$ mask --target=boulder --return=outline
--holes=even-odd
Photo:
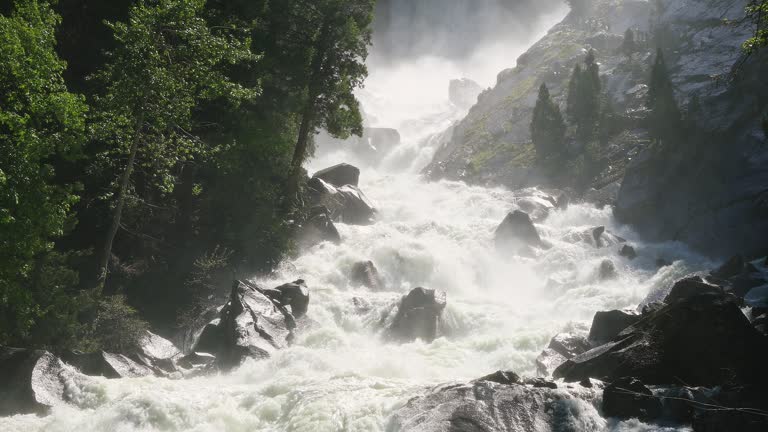
[[[332,220],[330,211],[324,206],[315,206],[310,211],[309,217],[299,233],[299,243],[305,247],[311,247],[317,244],[327,241],[336,244],[341,243],[341,237]]]
[[[501,371],[501,370],[480,378],[475,381],[487,381],[505,385],[522,384],[522,380],[519,375],[512,371]]]
[[[347,224],[358,225],[366,225],[372,223],[376,212],[374,205],[365,195],[360,189],[352,185],[345,185],[338,188],[323,180],[313,176],[308,183],[310,203],[314,206],[323,206],[327,208],[332,221],[340,221]]]
[[[67,382],[73,378],[75,373],[64,365],[57,357],[46,351],[4,347],[0,347],[0,416],[31,413],[45,414],[53,407],[67,403]]]
[[[636,418],[645,422],[653,421],[662,415],[662,404],[659,399],[654,396],[651,390],[640,381],[634,378],[628,377],[622,377],[612,382],[604,389],[602,406],[603,414],[607,417],[615,417],[621,419],[625,419]]]
[[[684,296],[675,294],[668,304],[643,316],[641,320],[621,332],[609,342],[567,361],[555,370],[553,376],[571,382],[577,382],[588,377],[611,381],[626,376],[633,376],[648,384],[677,384],[681,382],[695,386],[708,386],[726,383],[765,382],[766,372],[763,363],[767,351],[766,341],[752,326],[740,309],[738,305],[725,295],[717,296],[706,292],[700,295]]]
[[[494,239],[497,250],[518,252],[522,250],[526,247],[534,247],[541,246],[542,242],[540,237],[528,214],[518,210],[509,213],[503,221],[495,231]]]
[[[407,295],[402,298],[395,318],[388,331],[392,338],[403,341],[410,341],[421,339],[427,342],[431,342],[439,336],[439,323],[442,313],[446,306],[446,292],[418,287],[414,289]]]
[[[719,286],[707,283],[700,276],[693,276],[678,281],[674,284],[669,293],[664,299],[664,303],[668,304],[698,296],[711,296],[717,298],[723,298],[726,292]]]
[[[625,242],[626,240],[606,230],[604,226],[577,230],[571,232],[564,236],[563,240],[572,243],[577,243],[581,242],[589,244],[599,249],[600,248],[614,246]]]
[[[558,198],[554,195],[558,192],[553,190],[552,194],[544,192],[535,188],[528,188],[515,191],[514,196],[514,202],[520,211],[527,213],[533,221],[542,221],[547,218],[550,212],[558,208]],[[567,207],[567,203],[559,203]],[[567,200],[567,197],[563,194],[564,199]]]
[[[614,263],[611,260],[607,259],[602,261],[598,269],[598,276],[601,281],[607,280],[614,279],[618,276],[617,270]]]
[[[638,315],[618,310],[606,311],[597,312],[593,319],[591,328],[588,337],[589,342],[594,346],[598,346],[608,342],[615,338],[621,332],[628,327],[636,323],[641,319]]]
[[[745,262],[743,256],[739,255],[735,255],[723,264],[717,269],[711,272],[712,276],[722,279],[727,279],[738,275],[742,273],[745,267]]]
[[[268,357],[277,350],[288,346],[293,337],[292,331],[296,326],[295,319],[288,310],[265,295],[256,287],[245,282],[235,281],[231,292],[230,299],[226,306],[222,309],[220,321],[215,332],[221,332],[221,342],[216,353],[217,361],[222,368],[227,369],[238,366],[247,358],[253,358],[260,359]]]
[[[619,255],[628,259],[631,260],[635,259],[637,256],[636,250],[632,246],[628,245],[623,245],[619,251]]]
[[[134,378],[156,375],[163,375],[151,366],[135,361],[124,355],[99,351],[91,353],[84,353],[76,351],[69,351],[62,354],[62,360],[74,367],[83,374],[91,376],[102,376],[109,379]]]
[[[477,83],[470,79],[465,78],[461,79],[454,79],[449,82],[449,100],[455,105],[460,108],[468,109],[477,103],[478,97],[483,90],[483,88]]]
[[[585,352],[591,348],[591,345],[583,335],[574,333],[559,333],[552,338],[547,348],[537,357],[536,361],[537,373],[542,376],[550,376],[555,369],[567,360]]]
[[[377,269],[372,261],[362,261],[354,264],[351,271],[350,278],[351,285],[359,286],[363,286],[374,291],[381,291],[385,289],[385,284]]]
[[[358,186],[360,174],[360,170],[356,167],[345,163],[343,163],[315,172],[314,177],[322,180],[336,187],[341,187],[347,185]]]
[[[541,386],[518,385],[513,378],[508,382],[496,383],[497,379],[503,381],[515,374],[505,373],[491,375],[492,379],[482,379],[464,384],[448,384],[436,387],[423,396],[413,398],[392,414],[385,430],[389,432],[505,432],[536,431],[592,431],[603,430],[604,426],[592,402],[597,398],[597,390],[581,387],[556,389],[542,380]]]
[[[145,334],[140,340],[138,349],[128,355],[130,359],[143,366],[152,370],[155,375],[160,376],[169,376],[179,371],[174,360],[181,354],[180,350],[170,341],[147,330]]]
[[[290,306],[292,315],[296,318],[300,318],[306,315],[310,299],[309,290],[304,280],[301,279],[296,281],[279,286],[266,293],[270,298],[284,306]]]

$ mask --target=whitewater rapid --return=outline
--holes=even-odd
[[[312,291],[309,317],[318,324],[300,335],[293,346],[264,361],[250,361],[231,374],[180,380],[153,378],[111,380],[78,376],[68,389],[74,405],[56,408],[46,417],[22,416],[0,419],[0,431],[284,431],[299,432],[384,430],[389,414],[411,398],[440,383],[471,380],[500,369],[514,370],[521,374],[535,375],[534,360],[556,332],[588,325],[595,311],[636,306],[648,292],[689,272],[709,267],[714,264],[675,243],[652,244],[642,243],[629,228],[615,223],[610,210],[577,204],[553,213],[536,228],[554,246],[530,258],[497,254],[492,245],[492,233],[508,211],[516,208],[514,192],[449,182],[426,183],[416,174],[390,174],[364,168],[360,186],[380,209],[375,225],[366,226],[337,225],[344,241],[339,246],[324,242],[283,265],[274,276],[258,281],[269,286],[303,277]],[[444,321],[449,335],[428,344],[420,341],[407,344],[385,343],[380,333],[401,295],[418,286],[443,289],[449,296]],[[561,240],[571,231],[603,225],[631,242],[641,256],[632,262],[618,257],[616,248],[597,249],[586,243],[574,244]],[[348,284],[348,276],[353,262],[373,260],[391,291],[375,293]],[[606,257],[616,262],[619,278],[600,282],[595,271]],[[655,263],[657,256],[673,261],[674,265],[657,270]]]
[[[341,244],[322,243],[283,263],[275,274],[255,280],[268,287],[303,278],[312,292],[308,315],[316,324],[298,335],[293,345],[262,361],[249,361],[229,374],[176,380],[152,377],[115,380],[77,375],[67,386],[71,405],[55,407],[48,416],[22,415],[0,419],[1,432],[93,432],[178,431],[207,432],[357,432],[384,431],[391,412],[437,384],[475,379],[500,369],[535,376],[535,359],[557,332],[588,328],[595,311],[636,307],[646,294],[690,272],[710,268],[715,264],[676,243],[645,244],[630,228],[615,223],[610,208],[599,209],[587,204],[573,204],[566,210],[558,210],[536,225],[541,237],[553,246],[529,258],[500,254],[493,249],[493,232],[508,212],[517,208],[515,192],[445,181],[427,183],[418,173],[430,160],[440,142],[435,137],[467,113],[445,101],[418,105],[418,115],[390,106],[380,97],[390,85],[385,79],[383,86],[369,88],[363,104],[381,120],[398,119],[384,126],[396,126],[403,137],[401,144],[375,166],[366,165],[343,150],[329,153],[320,150],[308,167],[310,172],[341,162],[355,163],[362,168],[361,188],[379,209],[375,225],[364,226],[337,225],[343,240]],[[447,334],[431,343],[418,342],[399,344],[385,341],[381,334],[402,295],[419,286],[447,291],[448,304],[442,320]],[[588,243],[571,243],[563,240],[571,232],[602,226],[630,241],[640,256],[632,262],[618,256],[616,247],[597,249]],[[375,293],[349,284],[349,274],[354,262],[372,260],[385,280],[388,291]],[[599,416],[597,407],[588,406],[577,415],[592,417],[592,423],[620,430],[652,430],[634,421],[611,426]],[[615,262],[619,277],[601,282],[596,271],[605,258]],[[657,270],[657,257],[674,263]]]

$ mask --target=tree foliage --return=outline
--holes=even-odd
[[[0,17],[0,344],[25,336],[37,318],[45,313],[45,304],[35,302],[35,269],[38,275],[45,255],[52,250],[54,240],[63,235],[72,221],[72,207],[77,200],[74,184],[56,184],[54,168],[49,161],[55,157],[74,159],[79,155],[83,141],[85,106],[83,98],[68,92],[62,76],[65,66],[55,53],[55,31],[60,19],[46,3],[35,0],[15,1],[11,14]]]
[[[567,113],[572,122],[577,126],[577,135],[584,140],[591,138],[595,133],[600,115],[600,102],[601,84],[599,74],[599,65],[597,64],[594,51],[590,50],[585,58],[583,70],[578,64],[574,69],[569,85],[567,105]]]
[[[758,50],[768,45],[768,0],[751,0],[746,9],[746,17],[754,26],[754,35],[743,43],[743,51],[749,56]]]
[[[533,119],[531,125],[531,132],[532,140],[538,155],[542,158],[562,153],[564,149],[564,143],[566,127],[562,115],[558,106],[553,102],[546,84],[542,83],[540,87],[538,97],[533,114]]]
[[[682,117],[674,95],[674,88],[670,78],[662,50],[658,49],[652,69],[649,82],[648,99],[647,104],[651,111],[650,124],[650,129],[652,137],[658,141],[665,141],[674,139],[678,133]]]
[[[160,0],[155,5],[141,1],[131,9],[128,23],[110,23],[118,45],[109,62],[97,77],[106,84],[105,93],[97,99],[98,118],[94,127],[97,139],[111,144],[103,156],[113,167],[127,157],[127,163],[119,177],[111,226],[106,237],[99,269],[101,281],[105,280],[114,238],[119,228],[126,197],[130,192],[130,180],[135,163],[144,168],[148,182],[162,195],[172,193],[178,180],[173,170],[183,164],[206,156],[216,150],[207,147],[192,131],[194,109],[204,100],[223,99],[236,106],[257,96],[259,89],[245,87],[229,80],[222,66],[257,60],[250,50],[250,40],[234,31],[219,35],[213,32],[202,15],[205,2],[201,0]]]

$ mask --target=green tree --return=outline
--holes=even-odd
[[[72,206],[78,200],[72,185],[57,185],[54,179],[55,174],[50,158],[76,158],[83,142],[85,107],[83,98],[68,92],[62,76],[66,66],[55,53],[55,32],[60,20],[47,3],[34,0],[20,0],[15,2],[9,15],[0,16],[0,344],[23,338],[44,311],[45,306],[37,303],[35,298],[46,254],[53,249],[53,240],[61,236],[72,222]]]
[[[583,140],[587,140],[593,136],[600,116],[600,102],[601,84],[599,76],[599,66],[596,61],[594,51],[590,50],[585,58],[585,63],[583,71],[578,65],[574,70],[569,87],[567,105],[567,113],[572,122],[576,124],[577,128],[577,135]]]
[[[743,51],[749,56],[761,48],[768,46],[768,0],[751,0],[746,9],[746,16],[753,24],[755,29],[753,36],[743,43]]]
[[[531,125],[531,134],[533,143],[540,158],[544,158],[548,156],[562,153],[564,150],[564,143],[566,127],[562,115],[558,106],[553,102],[546,84],[542,83],[540,87],[537,102],[534,109],[533,118]]]
[[[623,41],[620,50],[623,54],[630,58],[631,58],[632,54],[636,52],[637,48],[637,44],[636,44],[634,31],[630,27],[625,32]]]
[[[103,95],[97,98],[98,116],[95,124],[96,138],[110,145],[109,151],[102,156],[120,173],[113,201],[114,207],[110,225],[101,251],[98,288],[102,288],[106,279],[114,239],[119,229],[126,200],[131,191],[131,177],[138,160],[147,178],[160,194],[171,194],[177,181],[175,168],[188,161],[204,157],[213,150],[206,147],[200,138],[192,133],[195,127],[193,114],[203,101],[222,100],[233,106],[258,97],[258,89],[234,83],[225,72],[225,66],[255,61],[257,57],[250,50],[250,40],[231,28],[213,30],[203,18],[205,0],[160,0],[150,3],[141,0],[131,9],[128,23],[110,23],[117,45],[104,69],[96,77],[106,85]]]
[[[665,141],[674,139],[676,137],[682,118],[680,110],[675,99],[673,85],[670,78],[662,50],[658,49],[650,77],[648,95],[648,106],[651,111],[650,122],[650,128],[651,136],[657,141]]]
[[[296,190],[303,163],[307,156],[311,139],[319,129],[324,129],[335,137],[346,138],[352,134],[362,135],[362,118],[358,102],[354,95],[354,90],[362,85],[367,73],[365,62],[371,40],[374,0],[298,0],[285,2],[288,14],[300,13],[312,20],[311,26],[291,32],[297,39],[299,52],[307,52],[298,72],[302,83],[299,105],[300,123],[296,144],[291,163],[291,192]]]

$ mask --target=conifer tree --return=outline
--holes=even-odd
[[[540,87],[537,102],[534,109],[533,118],[531,125],[531,134],[533,143],[536,149],[537,154],[542,158],[563,152],[563,147],[566,127],[561,113],[559,108],[552,100],[547,85],[543,83]]]
[[[635,52],[637,47],[635,39],[635,35],[632,29],[628,28],[624,35],[624,39],[620,48],[621,52],[627,56],[627,57],[631,57],[634,52]]]
[[[681,122],[681,115],[680,110],[675,99],[673,86],[671,81],[662,50],[658,49],[655,61],[651,72],[648,95],[648,106],[651,111],[650,124],[650,131],[653,138],[658,141],[666,141],[674,138]]]
[[[577,95],[579,84],[579,79],[581,78],[582,70],[580,64],[576,64],[572,73],[569,84],[566,105],[566,113],[570,122],[576,123]]]

